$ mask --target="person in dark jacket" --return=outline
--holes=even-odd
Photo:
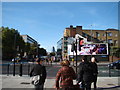
[[[35,85],[35,90],[43,90],[44,86],[44,84],[46,77],[46,70],[45,66],[42,65],[42,60],[38,58],[36,58],[36,63],[32,69],[30,73],[30,77],[36,75],[41,75],[41,80],[40,78],[39,84]]]
[[[87,56],[83,56],[82,58],[82,62],[79,66],[78,75],[78,79],[77,77],[78,83],[77,81],[78,85],[81,81],[82,82],[84,86],[83,86],[82,90],[91,90],[91,86],[93,75],[92,66],[90,62],[88,61],[87,60]]]
[[[72,67],[69,67],[70,63],[68,60],[65,60],[61,62],[62,67],[61,67],[57,73],[56,78],[55,88],[57,89],[61,88],[63,90],[71,90],[73,87],[73,79],[76,79],[76,75]],[[60,80],[60,84],[59,86],[59,82]]]
[[[94,57],[92,57],[91,60],[91,62],[93,70],[93,77],[94,89],[96,90],[97,86],[96,85],[97,81],[98,69],[96,62],[96,58]]]

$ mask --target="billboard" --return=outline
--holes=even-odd
[[[108,44],[106,43],[95,43],[93,44],[89,44],[77,45],[77,55],[108,55]],[[70,44],[68,47],[68,55],[73,55],[73,51],[72,53],[71,50],[72,46]],[[74,52],[74,56],[76,54],[75,50]]]
[[[108,55],[108,44],[102,44],[104,43],[100,44],[102,43],[97,44],[99,43],[95,44],[85,44],[79,47],[80,48],[81,48],[80,52],[78,49],[78,55]]]

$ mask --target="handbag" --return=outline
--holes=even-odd
[[[38,85],[39,84],[41,79],[41,75],[37,75],[33,76],[29,79],[31,79],[31,84],[36,85]]]

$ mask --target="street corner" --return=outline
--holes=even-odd
[[[114,89],[115,90],[120,89],[120,87],[118,77],[98,77],[98,79],[97,84],[98,88],[104,89],[108,89],[113,90]]]
[[[17,76],[7,76],[3,75],[2,78],[2,88],[34,88],[32,84],[30,84],[30,77],[26,76],[21,76],[23,77]]]

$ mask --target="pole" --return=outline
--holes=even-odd
[[[29,77],[30,69],[30,64],[28,62],[28,75]]]
[[[77,38],[76,41],[76,51],[75,49],[76,53],[76,75],[77,73]]]
[[[38,42],[37,44],[37,58],[38,56]]]
[[[22,76],[22,63],[20,63],[19,74],[19,76]]]
[[[74,65],[74,49],[73,51],[73,67]]]
[[[107,31],[106,34],[106,43],[108,43],[107,36]]]
[[[91,29],[91,43],[92,41],[92,28]],[[90,26],[92,27],[92,25]]]
[[[15,76],[15,57],[14,58],[13,69],[13,76]],[[14,48],[15,50],[16,51],[16,33],[15,33],[14,46]],[[15,55],[16,57],[16,52],[15,53]]]
[[[111,70],[109,65],[109,77],[111,77]]]
[[[9,76],[9,68],[10,64],[8,62],[7,69],[7,76]]]

